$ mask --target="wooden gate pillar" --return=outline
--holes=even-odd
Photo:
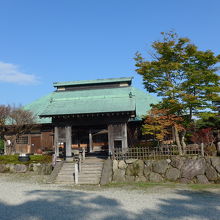
[[[66,141],[66,160],[72,160],[72,130],[71,126],[67,126],[65,127]]]
[[[112,124],[108,125],[108,137],[109,153],[112,154],[115,147],[116,148],[121,148],[122,151],[124,151],[128,148],[127,135],[127,123],[119,123],[115,124]]]
[[[89,152],[93,152],[93,146],[92,133],[90,128],[89,133]]]
[[[58,158],[59,156],[59,145],[58,141],[59,137],[59,128],[56,126],[54,129],[54,140],[55,154]]]

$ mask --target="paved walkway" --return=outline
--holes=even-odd
[[[116,219],[127,220],[146,220],[150,219],[161,220],[176,219],[180,220],[184,219],[201,220],[205,219],[220,220],[220,192],[216,190],[208,192],[202,192],[183,189],[152,188],[143,191],[137,190],[132,190],[116,188],[107,188],[99,190],[83,190],[61,187],[57,185],[49,185],[12,179],[0,175],[0,219],[3,220],[66,220],[78,219],[99,220],[99,219],[106,220]]]

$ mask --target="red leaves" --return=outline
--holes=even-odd
[[[158,140],[164,140],[164,139],[167,135],[171,134],[171,129],[172,127],[176,127],[178,131],[184,130],[184,128],[181,124],[182,120],[183,121],[182,117],[178,116],[174,114],[171,114],[169,109],[161,109],[153,108],[146,117],[145,119],[145,123],[143,126],[143,133],[146,134],[154,135]]]
[[[212,128],[205,128],[201,129],[197,131],[192,134],[191,141],[193,141],[195,143],[199,144],[203,143],[208,146],[209,145],[211,145],[214,141],[215,139],[213,133]]]

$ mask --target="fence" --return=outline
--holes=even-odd
[[[113,156],[112,154],[113,159],[119,160],[134,159],[162,159],[169,158],[173,156],[179,155],[178,147],[175,145],[162,145],[164,146],[150,147],[146,146],[130,147],[126,149],[122,149],[116,148],[113,151]],[[185,150],[185,155],[202,155],[204,156],[203,146],[196,145],[198,146],[187,146]]]

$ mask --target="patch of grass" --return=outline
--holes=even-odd
[[[131,187],[140,188],[144,188],[159,187],[157,186],[163,187],[174,188],[178,186],[180,184],[172,183],[161,183],[145,182],[135,182],[131,183],[111,183],[103,186],[106,187],[111,187],[109,188],[116,187]]]
[[[30,161],[24,162],[19,161],[18,158],[20,156],[16,155],[0,155],[0,164],[22,164],[39,163],[51,163],[52,161],[52,157],[48,155],[31,155],[30,157]]]
[[[141,182],[136,182],[132,183],[111,183],[103,186],[101,187],[108,188],[125,188],[134,189],[142,189],[140,190],[158,187],[160,188],[179,189],[181,188],[195,190],[203,190],[216,189],[220,189],[220,184],[189,184],[171,183],[172,182],[164,183],[159,183]]]

